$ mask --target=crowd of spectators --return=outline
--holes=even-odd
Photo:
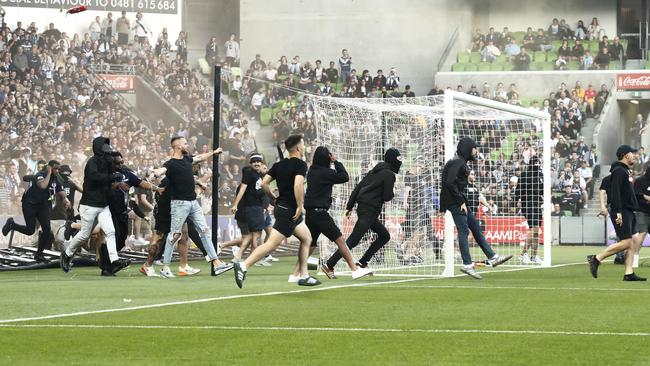
[[[626,50],[617,35],[610,41],[605,31],[599,24],[598,18],[594,17],[588,27],[585,27],[583,21],[579,20],[573,28],[563,19],[554,18],[547,29],[539,28],[535,31],[532,27],[528,27],[523,37],[517,36],[506,27],[500,32],[496,32],[492,26],[487,33],[483,33],[480,29],[476,29],[467,51],[480,53],[482,62],[496,62],[500,57],[513,64],[515,70],[529,70],[534,52],[540,51],[549,53],[543,60],[552,62],[555,69],[560,70],[568,69],[570,62],[574,62],[583,70],[598,69],[608,69],[611,61],[618,61],[624,62],[626,58]],[[592,42],[597,44],[597,52],[595,47],[590,47]]]

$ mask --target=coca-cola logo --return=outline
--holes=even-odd
[[[623,74],[618,76],[617,84],[619,89],[650,89],[650,74]]]
[[[104,75],[103,78],[113,89],[118,90],[133,90],[132,76],[120,76]]]

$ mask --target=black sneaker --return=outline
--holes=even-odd
[[[317,279],[311,276],[305,278],[299,279],[298,284],[300,286],[316,286],[321,284],[321,282]]]
[[[110,263],[112,268],[111,271],[114,274],[118,272],[123,269],[127,268],[130,264],[131,262],[127,259],[119,259]]]
[[[102,269],[101,272],[101,276],[106,277],[116,277],[115,272],[114,274],[112,270]]]
[[[13,231],[13,227],[14,221],[12,217],[9,217],[6,222],[2,228],[2,232],[3,236],[7,236],[12,229]]]
[[[246,272],[242,270],[240,262],[234,262],[233,265],[235,280],[236,283],[239,288],[242,288],[246,276]]]
[[[637,276],[635,273],[631,273],[633,274],[625,274],[623,280],[624,281],[647,281],[647,279],[642,277]]]
[[[598,276],[598,268],[600,264],[600,262],[596,257],[596,255],[589,255],[587,257],[589,265],[590,272],[593,278],[597,278]]]
[[[60,266],[62,270],[66,273],[70,271],[70,267],[71,267],[70,263],[72,258],[66,254],[65,250],[62,250],[60,256]]]
[[[47,258],[46,259],[42,253],[36,253],[34,256],[34,260],[38,263],[49,263],[49,261]]]
[[[622,265],[625,264],[625,255],[624,253],[622,254],[617,253],[614,259],[614,264]]]

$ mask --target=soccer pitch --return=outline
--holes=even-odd
[[[608,261],[601,267],[598,280],[590,277],[585,256],[600,250],[595,247],[554,247],[554,268],[484,270],[484,280],[475,280],[466,276],[444,279],[369,277],[354,281],[348,277],[331,280],[322,277],[323,286],[304,288],[285,282],[295,259],[283,258],[271,267],[255,267],[250,270],[242,291],[235,286],[232,271],[215,279],[207,275],[208,269],[206,262],[192,264],[204,270],[198,277],[166,279],[143,277],[133,265],[115,278],[101,278],[96,268],[76,268],[67,275],[57,269],[1,273],[0,365],[151,365],[155,364],[230,365],[478,365],[650,364],[647,343],[650,339],[650,288],[646,282],[622,282],[623,268]],[[643,276],[650,275],[647,260],[643,259],[637,272]]]

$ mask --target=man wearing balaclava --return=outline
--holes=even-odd
[[[352,249],[357,246],[368,230],[372,230],[377,236],[357,264],[362,268],[367,268],[367,264],[374,255],[378,251],[391,239],[388,231],[378,218],[380,214],[384,203],[392,200],[394,196],[395,175],[399,172],[402,162],[400,152],[394,148],[389,148],[384,155],[384,161],[377,164],[356,186],[347,202],[345,215],[349,216],[356,203],[358,220],[346,242],[348,248]],[[342,256],[338,249],[326,262],[327,267],[334,268]]]
[[[121,177],[121,173],[117,173],[113,169],[112,147],[108,138],[104,137],[98,137],[93,140],[93,155],[86,164],[84,171],[83,193],[80,201],[79,210],[81,218],[81,229],[70,241],[66,249],[61,252],[60,264],[63,271],[67,273],[70,269],[70,262],[76,251],[90,237],[94,222],[97,220],[99,226],[106,236],[106,243],[111,264],[111,272],[115,273],[125,268],[131,263],[127,260],[119,258],[116,246],[115,230],[109,206],[113,179]]]
[[[540,169],[540,162],[537,156],[531,157],[526,170],[521,175],[517,182],[517,186],[515,190],[516,199],[521,201],[522,213],[526,219],[529,228],[524,246],[520,258],[523,264],[542,264],[542,260],[537,255],[539,240],[540,229],[542,220],[542,211],[541,206],[543,202],[543,178]],[[530,250],[530,255],[527,251]]]
[[[475,160],[478,153],[477,144],[470,138],[462,138],[457,145],[456,156],[445,164],[441,179],[440,212],[450,211],[452,215],[457,228],[459,245],[463,263],[462,272],[476,279],[483,278],[474,268],[469,249],[468,234],[471,229],[474,238],[488,258],[491,265],[495,267],[512,258],[512,255],[500,256],[494,252],[482,233],[480,225],[467,205],[467,199],[464,192],[468,183],[468,176],[470,171],[466,162]]]

